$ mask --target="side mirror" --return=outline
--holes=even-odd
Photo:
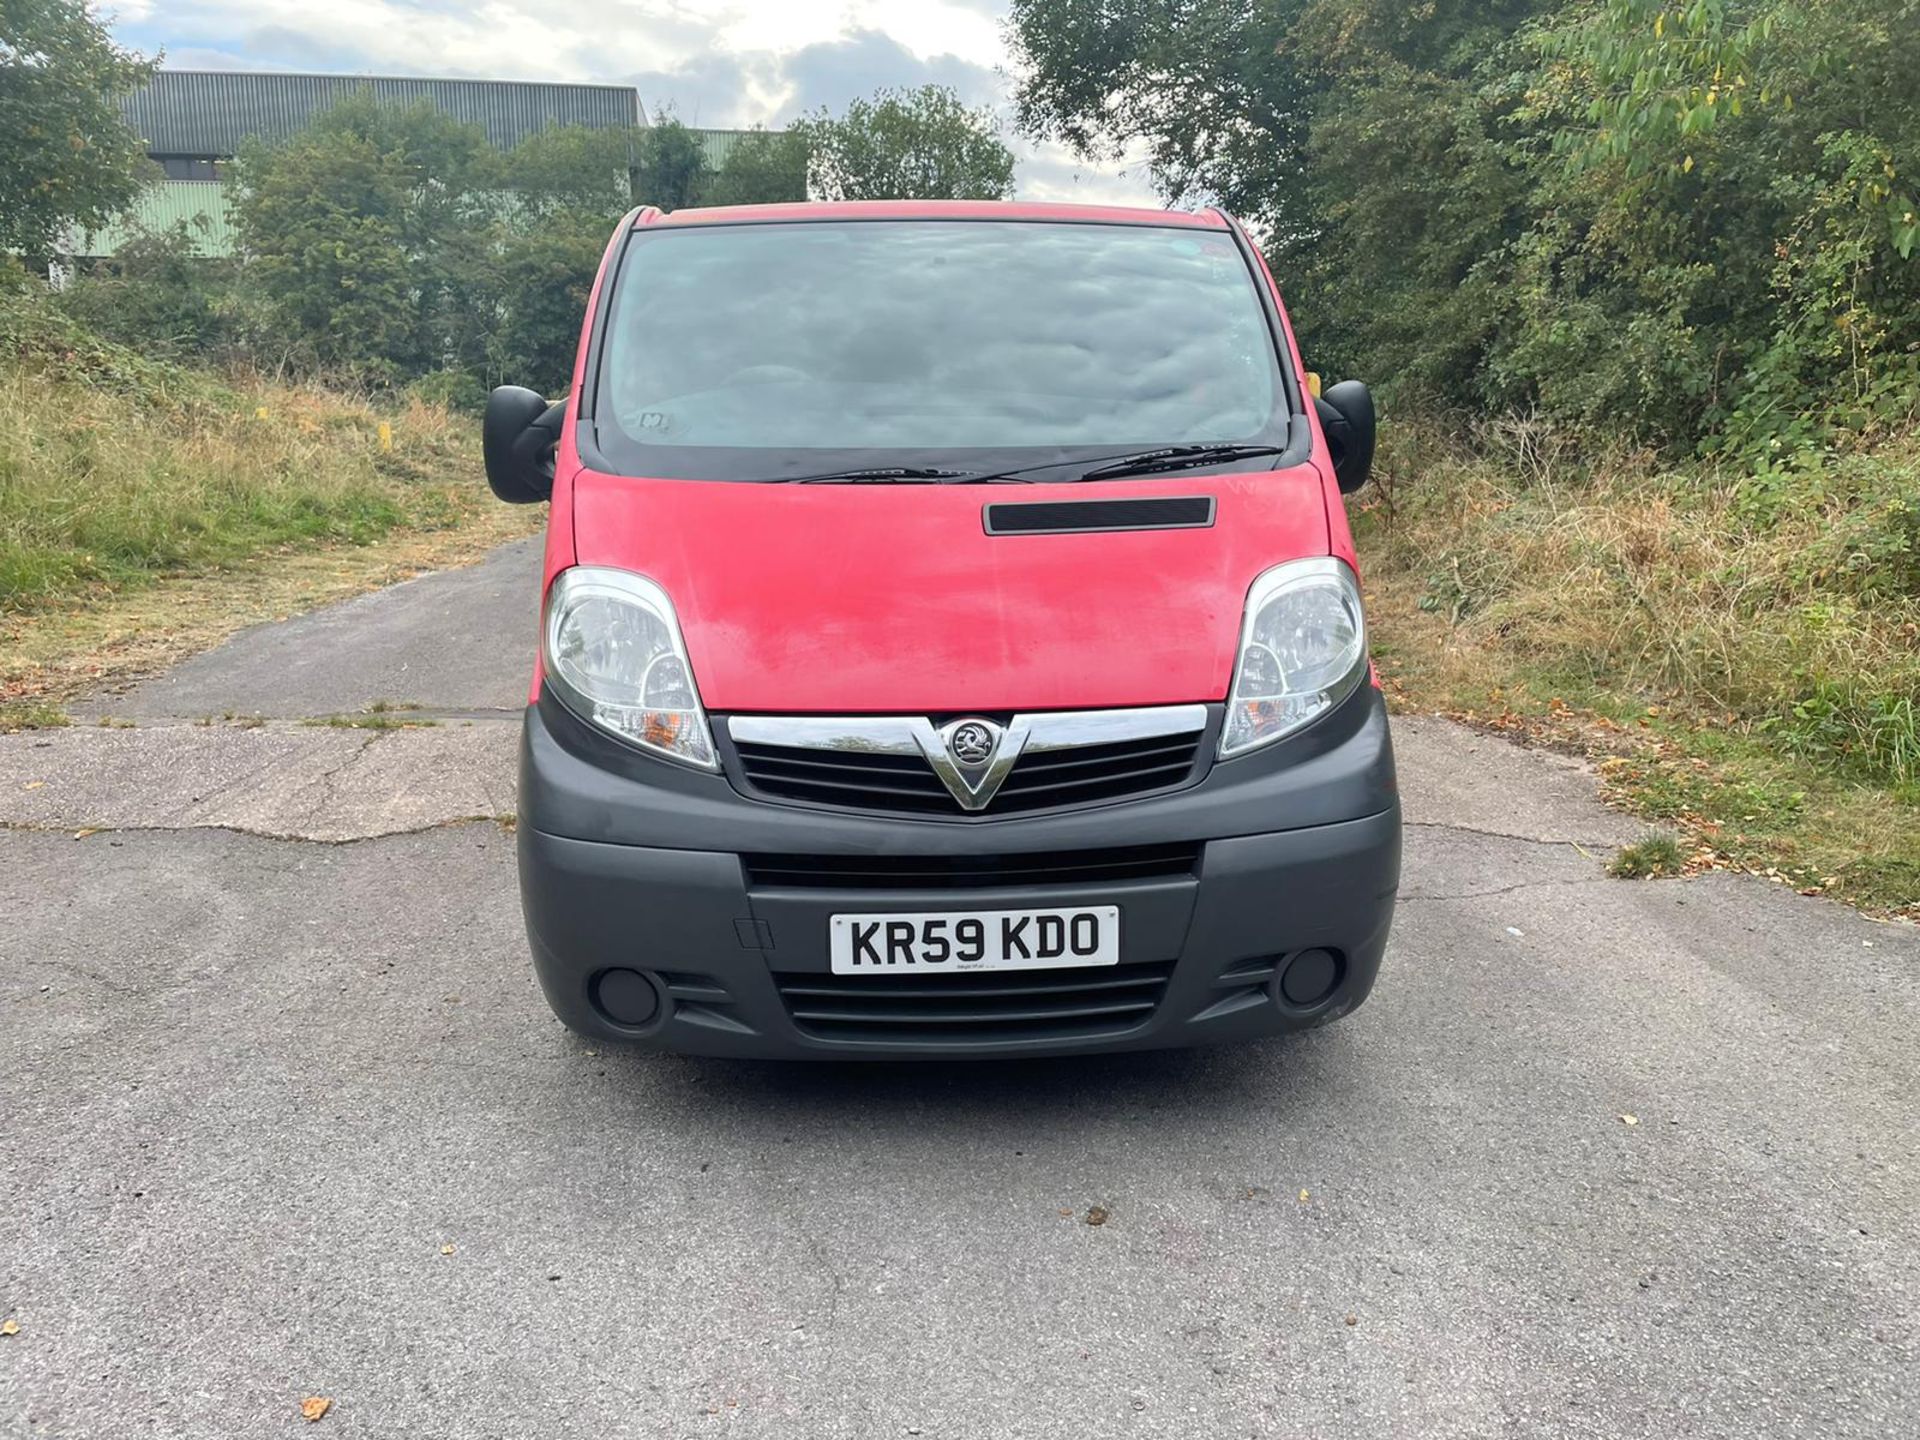
[[[491,390],[484,413],[482,433],[483,460],[488,481],[497,497],[510,504],[536,503],[550,498],[554,479],[554,449],[559,440],[565,415],[565,401],[550,404],[534,391],[518,386],[501,386]]]
[[[1376,419],[1374,403],[1368,388],[1363,382],[1350,380],[1332,386],[1315,400],[1316,411],[1329,446],[1339,488],[1342,493],[1353,493],[1364,485],[1369,476],[1376,443]]]

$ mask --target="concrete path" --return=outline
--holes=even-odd
[[[1410,820],[1403,908],[1380,988],[1352,1019],[1309,1036],[1214,1052],[1018,1065],[800,1068],[641,1057],[582,1045],[551,1020],[526,966],[512,871],[512,748],[532,636],[532,550],[517,546],[488,563],[250,633],[94,711],[137,721],[0,739],[0,1033],[0,1319],[0,1437],[248,1437],[304,1433],[303,1397],[332,1399],[317,1436],[1213,1437],[1887,1437],[1920,1429],[1920,935],[1757,881],[1613,882],[1602,861],[1638,828],[1599,808],[1583,768],[1431,721],[1395,722]],[[435,725],[393,732],[301,725],[383,699]]]

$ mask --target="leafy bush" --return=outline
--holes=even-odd
[[[487,396],[486,388],[470,372],[454,369],[444,369],[430,372],[411,382],[406,388],[407,397],[421,404],[474,413],[483,409]]]
[[[250,348],[249,313],[239,290],[237,263],[198,256],[192,231],[183,222],[169,232],[134,233],[111,260],[99,261],[57,295],[54,305],[86,331],[151,356],[173,360],[194,359],[228,363]]]
[[[170,405],[222,399],[227,393],[210,374],[145,354],[138,348],[101,335],[51,297],[44,283],[27,273],[10,257],[0,257],[0,360],[24,375],[37,375],[52,381],[69,379],[99,389],[113,390],[146,404]]]

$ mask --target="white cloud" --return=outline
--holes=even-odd
[[[1021,137],[1008,137],[1018,159],[1019,199],[1064,203],[1159,206],[1163,204],[1148,182],[1145,160],[1125,157],[1120,162],[1088,165],[1058,143],[1046,142],[1036,144]]]
[[[170,65],[634,83],[650,113],[669,107],[687,123],[718,125],[778,124],[823,105],[834,109],[881,86],[952,85],[968,102],[1010,113],[1003,0],[572,0],[488,0],[476,5],[440,0],[122,0],[115,25],[122,42],[147,52],[164,48]],[[1143,165],[1081,164],[1056,145],[1035,145],[1007,132],[1020,163],[1017,180],[1023,199],[1155,204]]]

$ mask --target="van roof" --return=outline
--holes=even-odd
[[[1085,223],[1144,224],[1225,231],[1227,220],[1217,209],[1194,212],[1150,208],[1026,202],[905,200],[883,201],[813,202],[705,208],[684,208],[668,213],[649,207],[638,212],[635,227],[672,227],[693,225],[838,220],[977,220],[1074,221]]]

